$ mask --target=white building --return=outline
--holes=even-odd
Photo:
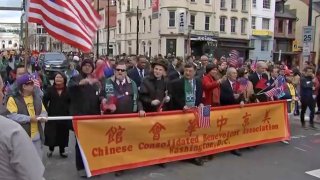
[[[152,7],[151,1],[129,0],[121,3],[125,3],[120,6],[118,5],[116,43],[117,41],[117,54],[125,53],[128,54],[136,54],[137,46],[137,16],[139,19],[139,25],[138,42],[139,54],[143,54],[149,56],[154,56],[158,54],[162,54],[165,55],[169,53],[178,56],[184,56],[190,53],[190,49],[189,36],[191,41],[208,42],[216,42],[214,19],[214,4],[212,0],[200,1],[201,0],[182,1],[180,0],[164,1],[159,2],[158,9],[157,6]],[[193,24],[192,29],[188,30],[188,24]],[[211,43],[214,47],[217,43]],[[137,6],[139,6],[138,14],[137,11]],[[200,47],[201,53],[203,53],[202,49]]]
[[[251,15],[251,35],[250,37],[251,41],[251,45],[254,49],[250,51],[249,57],[254,60],[258,59],[259,60],[273,60],[272,56],[274,31],[275,6],[275,0],[252,0]]]
[[[143,54],[149,56],[154,56],[158,54],[166,55],[170,53],[174,55],[183,57],[192,53],[194,55],[199,56],[206,54],[214,56],[218,58],[222,55],[227,55],[231,49],[238,49],[246,58],[249,53],[249,44],[250,4],[251,0],[223,0],[219,1],[215,0],[161,0],[127,0],[123,1],[117,1],[117,30],[115,39],[117,52],[114,54],[135,54],[138,46],[138,54]],[[138,44],[137,41],[137,17],[139,21]]]
[[[0,36],[1,50],[6,50],[19,49],[20,41],[20,35],[19,37],[20,31],[20,24],[1,24],[0,27]]]

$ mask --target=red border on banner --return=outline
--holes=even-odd
[[[129,169],[133,169],[147,166],[152,165],[177,161],[181,160],[192,159],[197,157],[201,157],[206,155],[210,155],[219,153],[229,151],[236,149],[238,149],[260,145],[264,144],[277,142],[285,140],[288,140],[288,136],[286,139],[286,137],[284,138],[278,138],[263,140],[250,143],[247,143],[239,145],[223,148],[217,150],[213,150],[199,153],[195,153],[186,155],[182,155],[168,158],[164,158],[152,160],[129,164],[117,166],[90,171],[93,176],[101,174],[109,173],[117,171]]]
[[[88,121],[91,120],[98,120],[96,119],[105,120],[109,120],[115,118],[134,118],[139,117],[138,113],[131,113],[129,114],[120,114],[100,115],[89,115],[77,116],[73,116],[73,120],[77,121],[84,120]],[[156,112],[146,113],[147,117],[160,115],[158,114],[165,115],[182,114],[194,112],[191,110],[185,112],[181,110],[175,110],[177,111],[172,111]],[[258,103],[246,104],[245,104],[243,108],[246,107],[262,106],[266,105],[277,104],[281,102],[285,104],[285,107],[287,107],[287,101],[283,100],[279,101],[263,102]],[[231,106],[228,106],[214,107],[210,109],[214,111],[217,110],[224,110],[236,108],[240,108],[240,105],[229,105]],[[287,108],[285,108],[285,113],[287,113]]]

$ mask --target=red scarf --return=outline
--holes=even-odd
[[[65,85],[63,84],[57,85],[57,84],[53,87],[55,87],[55,89],[59,91],[59,90],[63,90],[65,87]]]

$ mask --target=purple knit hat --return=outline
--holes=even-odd
[[[26,84],[29,82],[32,82],[33,80],[33,76],[27,73],[25,74],[24,74],[20,77],[16,79],[17,85],[21,85]]]

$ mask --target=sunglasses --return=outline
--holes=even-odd
[[[34,82],[32,81],[25,83],[25,85],[34,85]]]
[[[244,74],[248,74],[248,72],[244,72]]]
[[[126,69],[116,69],[116,71],[121,72],[119,71],[123,72],[126,72]]]

